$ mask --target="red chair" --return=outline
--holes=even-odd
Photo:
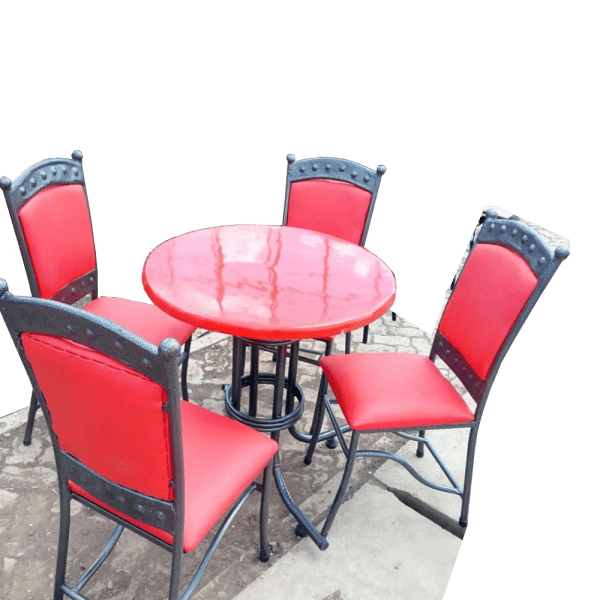
[[[172,318],[153,305],[111,297],[98,297],[98,276],[94,241],[82,163],[83,154],[79,151],[73,151],[71,159],[48,159],[34,165],[12,182],[6,177],[0,178],[0,186],[3,190],[24,263],[32,295],[72,304],[91,294],[92,300],[85,306],[86,310],[111,320],[156,345],[169,336],[185,346],[185,352],[182,356],[182,390],[184,399],[188,399],[187,384],[187,368],[192,334],[195,327]],[[33,394],[23,444],[30,444],[35,415],[39,404]]]
[[[172,553],[169,600],[189,598],[237,511],[255,490],[263,487],[252,481],[267,466],[279,448],[276,442],[244,425],[180,399],[177,366],[182,348],[175,339],[166,339],[156,346],[98,315],[66,304],[37,298],[23,298],[10,295],[5,281],[0,279],[0,310],[32,383],[48,425],[56,459],[60,500],[60,524],[54,600],[63,599],[63,594],[81,600],[81,590],[101,566],[126,527]],[[74,585],[67,585],[65,579],[69,537],[71,500],[76,500],[118,524],[104,550]],[[230,512],[220,527],[185,592],[179,596],[182,555],[192,551],[226,512]],[[261,512],[260,535],[266,547],[267,523]]]
[[[386,172],[386,167],[380,164],[375,171],[357,163],[343,159],[322,157],[297,161],[292,153],[285,157],[288,163],[283,221],[283,225],[311,230],[331,235],[361,246],[365,245],[382,175]],[[351,339],[351,331],[346,336],[346,353],[350,353]],[[368,342],[368,325],[363,329],[363,344]]]
[[[563,245],[552,251],[541,237],[523,222],[498,219],[496,210],[490,210],[469,254],[442,315],[429,356],[397,353],[355,354],[323,357],[320,362],[327,380],[352,433],[349,447],[331,406],[331,400],[323,395],[316,410],[317,422],[307,457],[311,459],[326,409],[348,460],[341,483],[321,534],[327,535],[344,497],[356,457],[370,457],[391,459],[405,466],[419,481],[437,490],[459,495],[463,499],[459,524],[466,527],[467,523],[476,437],[487,398],[503,358],[542,292],[560,264],[570,253]],[[426,445],[452,485],[443,486],[423,478],[402,458],[394,454],[372,450],[358,450],[359,438],[363,433],[389,431],[418,443],[417,456],[422,457]],[[424,434],[427,429],[470,428],[464,485],[460,486]],[[448,380],[442,375],[434,363],[436,357],[441,358],[464,385],[477,405],[474,413]],[[419,435],[409,435],[408,430],[419,430]]]

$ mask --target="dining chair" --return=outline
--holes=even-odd
[[[156,345],[170,336],[186,346],[181,361],[182,397],[188,400],[187,381],[187,368],[194,326],[174,319],[153,305],[114,297],[98,297],[98,275],[94,239],[82,163],[83,155],[76,149],[70,159],[48,159],[33,165],[12,182],[6,177],[0,178],[0,185],[4,194],[27,274],[32,296],[73,304],[91,294],[91,300],[83,309],[109,319]],[[23,443],[30,445],[35,415],[39,404],[33,393]]]
[[[382,176],[386,171],[386,166],[380,165],[374,170],[345,159],[322,157],[297,161],[293,153],[286,156],[288,165],[283,220],[283,225],[307,229],[331,235],[361,246],[365,244]],[[351,332],[346,332],[345,351],[349,354],[351,345]],[[363,344],[368,342],[368,325],[363,328]],[[304,349],[307,352],[322,353]]]
[[[352,436],[348,446],[327,395],[321,395],[316,411],[317,421],[307,455],[311,458],[321,429],[325,410],[332,421],[347,461],[341,483],[323,528],[322,535],[327,535],[343,500],[356,457],[365,457],[390,459],[402,465],[420,482],[434,489],[461,496],[460,526],[466,527],[468,514],[476,438],[485,405],[502,360],[538,299],[560,264],[570,254],[568,247],[560,246],[553,251],[538,233],[521,221],[498,219],[496,210],[489,210],[443,312],[428,356],[404,353],[364,353],[323,357],[320,363]],[[405,439],[417,442],[417,456],[422,457],[426,446],[451,485],[441,485],[423,477],[403,458],[395,454],[369,449],[357,450],[361,433],[392,431]],[[470,429],[463,486],[458,483],[424,433],[428,430],[465,428]],[[434,363],[440,358],[464,386],[474,402],[474,411]]]
[[[247,426],[180,399],[178,365],[182,346],[174,339],[165,339],[157,346],[97,314],[52,300],[12,296],[5,281],[0,279],[0,310],[34,389],[47,422],[56,460],[60,507],[57,562],[53,600],[67,597],[82,600],[82,590],[110,554],[125,527],[171,553],[169,600],[190,598],[215,550],[239,509],[261,485],[253,481],[277,453],[278,443]],[[105,548],[74,585],[66,584],[66,573],[72,499],[117,524]],[[192,552],[225,514],[223,521],[185,591],[179,595],[182,555]],[[261,513],[260,536],[266,540],[267,524]]]

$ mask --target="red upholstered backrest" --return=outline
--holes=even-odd
[[[525,260],[515,252],[501,245],[481,243],[475,246],[466,263],[441,319],[439,330],[442,334],[463,356],[481,379],[486,379],[497,355],[503,343],[538,282],[537,277]]]
[[[40,191],[23,206],[19,212],[19,218],[31,259],[41,298],[50,298],[72,281],[96,269],[96,261],[93,236],[88,206],[83,186],[79,184],[49,186]]]
[[[292,182],[290,188],[287,221],[286,225],[315,231],[331,235],[356,244],[360,244],[371,200],[371,193],[350,183],[328,179],[311,179]]]
[[[109,480],[147,495],[166,500],[172,500],[173,496],[169,483],[173,479],[170,443],[169,416],[161,409],[167,398],[166,389],[113,359],[74,342],[53,336],[23,333],[22,343],[48,407],[60,448],[77,459],[93,471]]]

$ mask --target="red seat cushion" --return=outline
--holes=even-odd
[[[265,467],[278,450],[278,444],[265,435],[223,416],[211,412],[188,402],[181,402],[181,408],[185,479],[184,551],[191,552],[226,512],[231,505]],[[173,540],[170,534],[140,522],[111,509],[71,482],[71,489],[93,502],[107,509],[170,544]]]
[[[68,185],[52,185],[40,191],[20,209],[19,217],[33,266],[41,298],[50,298],[72,281],[96,269],[96,260],[90,216],[84,189],[79,183]]]
[[[153,305],[119,298],[107,297],[102,297],[91,301],[84,309],[107,319],[121,326],[153,344],[158,345],[166,338],[174,338],[181,344],[185,343],[195,330],[195,326],[180,321],[168,315]]]
[[[396,353],[359,353],[325,357],[319,362],[348,423],[353,430],[382,430],[466,423],[473,421],[474,415],[464,400],[428,357],[416,354]]]
[[[312,179],[293,182],[290,186],[287,225],[332,235],[353,243],[360,244],[371,200],[371,193],[348,182],[325,179]]]

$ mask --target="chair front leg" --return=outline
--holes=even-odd
[[[344,473],[337,493],[321,533],[326,538],[344,498],[348,485],[355,461],[359,438],[359,431],[353,431],[346,465]]]

